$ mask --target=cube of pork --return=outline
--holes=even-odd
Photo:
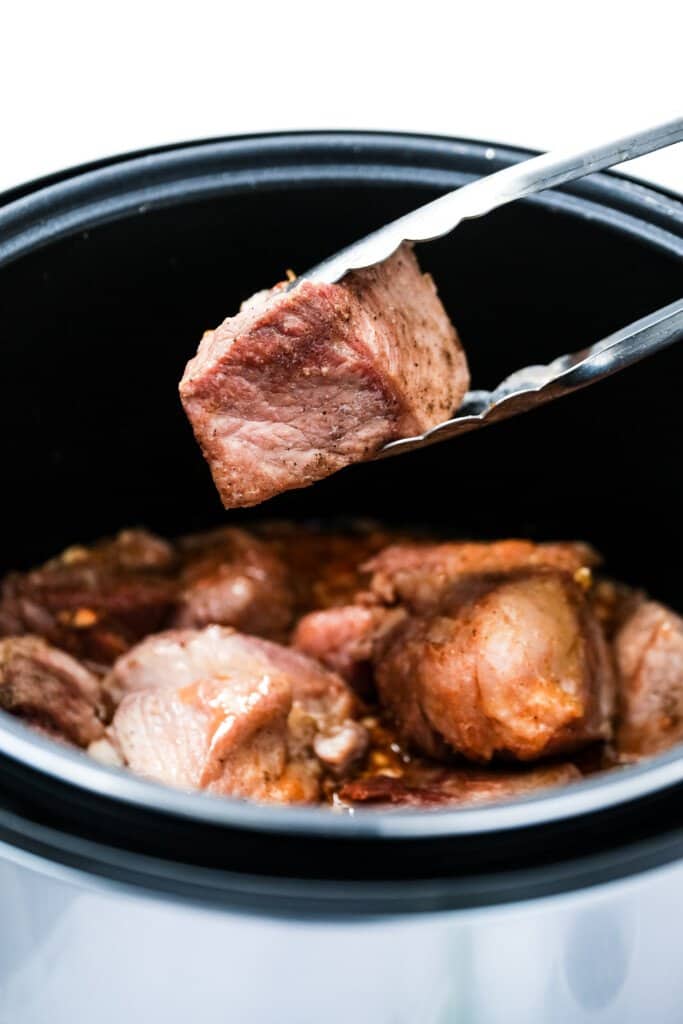
[[[586,580],[590,580],[590,568],[599,563],[599,557],[588,545],[574,542],[544,543],[537,544],[529,541],[513,539],[488,543],[461,542],[429,543],[407,543],[388,546],[365,564],[364,569],[372,574],[371,589],[378,599],[389,604],[399,601],[415,611],[425,611],[436,607],[448,589],[464,577],[482,574],[503,574],[521,570],[542,567],[557,569]]]
[[[428,809],[449,806],[468,806],[529,796],[539,790],[580,780],[581,774],[573,764],[562,763],[514,772],[476,770],[471,768],[454,769],[417,766],[407,771],[404,777],[398,778],[378,774],[365,777],[346,783],[339,792],[340,803],[350,805],[370,805],[397,808],[408,807]]]
[[[84,747],[103,736],[104,727],[99,716],[101,708],[100,686],[97,677],[69,655],[35,636],[23,636],[0,640],[0,708],[14,714],[48,735]]]
[[[178,546],[184,562],[181,574],[177,609],[172,622],[173,626],[199,628],[210,624],[229,625],[241,631],[275,639],[283,639],[293,619],[295,598],[288,569],[272,546],[244,530],[233,528],[225,528],[181,539]]]
[[[453,588],[463,581],[484,576],[504,576],[517,571],[539,567],[555,568],[583,580],[590,580],[590,566],[597,563],[598,555],[585,545],[577,543],[537,544],[527,541],[509,540],[491,543],[451,542],[447,543],[407,542],[390,544],[364,563],[356,577],[355,603],[313,611],[299,620],[292,639],[294,645],[339,673],[363,696],[371,692],[371,662],[374,643],[408,611],[422,613],[435,610]],[[372,573],[369,592],[360,591],[361,573]]]
[[[0,635],[37,634],[78,657],[105,664],[109,663],[143,636],[163,625],[174,603],[177,587],[172,575],[176,561],[171,544],[143,530],[124,530],[114,538],[89,547],[75,546],[38,568],[28,572],[9,574],[0,585]]]
[[[683,739],[683,619],[665,606],[652,601],[646,601],[638,606],[618,631],[614,642],[619,684],[619,712],[617,747],[620,753],[637,755],[650,754],[664,750]]]
[[[123,697],[113,721],[113,736],[129,766],[137,772],[171,784],[271,802],[310,802],[318,797],[322,767],[342,774],[364,751],[368,739],[365,730],[350,718],[354,709],[353,696],[341,679],[305,656],[274,643],[212,625],[203,630],[177,630],[149,637],[116,663],[107,684]]]
[[[567,575],[547,569],[517,574],[497,582],[483,576],[466,582],[436,613],[408,619],[380,643],[375,653],[375,677],[382,703],[390,710],[403,739],[430,756],[443,757],[455,751],[474,761],[486,762],[498,754],[524,761],[556,753],[576,750],[591,741],[610,738],[613,703],[613,674],[604,636],[581,588]]]
[[[303,487],[350,464],[373,455],[390,440],[425,430],[449,417],[461,401],[470,383],[464,353],[429,275],[422,275],[412,250],[406,245],[382,264],[349,274],[337,285],[304,281],[291,290],[279,288],[253,296],[238,314],[204,335],[196,356],[188,363],[180,387],[181,399],[226,508],[254,505],[288,489]]]
[[[115,741],[129,767],[134,771],[151,779],[188,789],[197,788],[217,793],[266,801],[314,801],[318,793],[318,779],[314,768],[307,772],[305,765],[297,765],[292,778],[288,772],[286,724],[291,705],[291,691],[285,679],[276,675],[233,679],[229,682],[218,679],[199,680],[182,689],[146,690],[127,696],[117,710],[112,729]]]
[[[356,577],[355,603],[312,611],[299,620],[292,639],[293,644],[340,674],[364,697],[372,692],[372,652],[377,641],[409,612],[424,613],[435,610],[453,588],[463,581],[481,577],[504,576],[517,571],[538,567],[556,568],[583,581],[590,580],[590,566],[597,563],[597,555],[585,545],[576,543],[537,544],[527,541],[510,540],[491,543],[448,543],[406,542],[390,544],[364,563]],[[361,574],[372,573],[369,592],[360,591]]]
[[[391,628],[405,614],[400,610],[367,605],[353,604],[311,612],[300,619],[292,637],[292,643],[296,648],[313,657],[346,680],[359,695],[366,698],[372,695],[372,672],[371,661],[374,643],[381,633]]]

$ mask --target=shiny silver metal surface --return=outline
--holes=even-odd
[[[546,403],[597,382],[667,347],[683,338],[683,298],[639,320],[584,350],[559,357],[549,364],[525,367],[510,375],[492,391],[472,391],[467,394],[457,415],[422,434],[396,440],[384,446],[375,458],[383,458],[415,450],[427,445],[447,440],[487,425],[534,409]]]
[[[329,284],[338,281],[349,271],[373,265],[387,258],[404,242],[427,242],[449,233],[463,220],[482,216],[503,205],[550,188],[554,188],[593,173],[683,140],[683,117],[577,152],[556,151],[538,156],[479,179],[445,195],[384,226],[318,264],[300,277]]]
[[[584,151],[547,153],[491,174],[449,193],[384,226],[313,267],[289,284],[291,290],[302,279],[333,284],[350,271],[363,268],[387,259],[404,242],[426,242],[450,233],[463,220],[480,217],[509,202],[576,180],[594,172],[683,140],[683,118],[679,118]],[[475,391],[467,394],[457,415],[422,434],[400,439],[383,446],[377,459],[400,454],[448,439],[526,411],[602,379],[678,340],[683,332],[683,301],[658,311],[581,352],[559,357],[548,365],[522,368],[504,380],[493,392]]]
[[[17,857],[12,850],[0,849],[0,1021],[4,1024],[103,1024],[210,1021],[268,1024],[278,1021],[300,1024],[346,1024],[350,1020],[380,1024],[625,1024],[677,1024],[683,1002],[683,978],[679,966],[683,927],[683,867],[681,863],[588,891],[482,911],[460,911],[340,922],[291,920],[183,905],[93,881],[85,873],[55,873],[45,861]]]

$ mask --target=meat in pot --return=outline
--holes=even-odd
[[[171,577],[175,561],[174,548],[167,542],[143,530],[124,530],[114,538],[89,547],[79,545],[71,547],[41,567],[30,572],[9,574],[0,585],[0,635],[37,634],[76,656],[97,663],[108,664],[140,638],[162,627],[175,599],[176,586]]]
[[[69,655],[36,636],[23,636],[0,640],[0,708],[21,718],[47,735],[81,747],[85,747],[104,736],[104,708],[98,679],[94,674]]]
[[[605,640],[581,588],[568,575],[550,570],[537,570],[500,576],[471,576],[446,594],[433,614],[410,617],[382,641],[374,655],[380,701],[392,712],[402,736],[426,754],[439,758],[452,750],[474,761],[488,762],[495,754],[526,761],[553,754],[570,752],[594,740],[610,738],[614,688],[611,665]]]
[[[283,523],[262,523],[252,529],[229,527],[169,542],[144,531],[124,531],[112,540],[69,550],[39,569],[8,575],[0,588],[0,707],[42,734],[87,751],[97,760],[166,784],[227,797],[273,803],[327,804],[341,810],[366,807],[432,809],[519,798],[668,748],[683,738],[683,624],[679,615],[630,588],[596,575],[600,557],[583,543],[429,541],[364,524],[340,533]]]
[[[367,740],[363,726],[353,720],[354,698],[342,680],[302,654],[285,647],[214,625],[201,630],[175,630],[151,636],[118,660],[105,683],[120,701],[111,730],[127,764],[141,774],[180,786],[277,802],[309,802],[317,798],[322,770],[343,771],[364,754]]]
[[[654,601],[645,601],[636,606],[618,631],[615,640],[616,659],[621,681],[618,744],[621,753],[636,755],[656,753],[683,739],[683,619],[664,606]]]
[[[180,585],[173,625],[180,627],[201,627],[210,624],[229,625],[246,632],[277,639],[285,636],[292,622],[294,613],[294,593],[288,569],[273,547],[246,531],[234,528],[225,528],[208,533],[184,538],[178,544],[184,564],[180,574]]]

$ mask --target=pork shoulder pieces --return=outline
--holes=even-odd
[[[342,676],[361,697],[372,696],[372,672],[371,661],[374,645],[381,632],[391,627],[403,615],[400,610],[360,604],[352,604],[311,612],[300,619],[292,637],[292,643],[298,649],[315,658],[327,667]]]
[[[436,611],[407,618],[375,647],[375,677],[381,701],[393,717],[404,740],[427,755],[442,758],[456,752],[473,761],[486,762],[498,755],[523,761],[575,750],[589,742],[610,737],[614,695],[613,672],[604,636],[581,587],[567,573],[538,568],[500,577],[468,577],[460,586],[452,589]]]
[[[635,756],[660,752],[683,739],[683,618],[655,601],[644,601],[635,608],[616,634],[614,645],[619,681],[619,715],[617,735],[617,748],[620,753]]]
[[[106,685],[122,697],[112,725],[113,737],[130,768],[153,779],[186,788],[198,788],[217,793],[270,802],[312,802],[318,798],[323,771],[342,772],[363,754],[367,740],[365,729],[352,719],[355,700],[342,680],[302,654],[273,643],[217,626],[210,626],[202,630],[173,630],[148,638],[117,662]]]
[[[115,538],[90,546],[72,546],[43,566],[24,573],[10,573],[0,584],[0,635],[37,634],[79,658],[107,665],[146,634],[162,627],[174,604],[177,586],[174,579],[175,555],[170,543],[144,530],[122,530]]]
[[[172,624],[179,627],[201,628],[210,624],[227,625],[244,632],[275,639],[283,639],[293,619],[294,594],[289,571],[272,544],[265,542],[246,530],[228,527],[183,538],[177,544],[183,563],[179,578],[177,605]]]
[[[337,285],[304,280],[291,289],[280,287],[258,294],[243,305],[241,311],[204,335],[195,357],[189,361],[180,385],[180,396],[225,508],[254,505],[287,489],[303,487],[357,461],[370,457],[390,440],[425,430],[450,416],[462,400],[470,382],[465,357],[457,335],[437,295],[432,279],[422,274],[411,248],[405,245],[378,266],[350,273]]]
[[[84,748],[104,735],[104,727],[100,716],[103,712],[99,681],[96,676],[65,652],[54,647],[39,637],[27,635],[0,640],[0,708],[19,717],[43,733]]]
[[[380,601],[389,604],[401,602],[413,611],[422,612],[435,608],[451,587],[469,576],[500,575],[525,569],[548,568],[564,572],[581,580],[590,580],[590,570],[599,563],[599,555],[587,545],[579,542],[535,543],[527,540],[511,539],[492,542],[409,542],[389,545],[364,564],[364,570],[371,574],[370,589]]]

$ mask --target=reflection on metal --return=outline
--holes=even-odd
[[[375,231],[325,260],[301,276],[318,282],[335,283],[351,270],[370,266],[391,256],[404,241],[415,242],[429,241],[449,233],[464,220],[482,216],[503,205],[550,188],[554,188],[683,140],[683,117],[577,152],[555,151],[532,158],[483,177],[457,190],[448,193]],[[487,150],[485,156],[492,160],[495,151]]]
[[[669,346],[683,337],[683,298],[633,323],[578,353],[561,356],[546,366],[536,365],[520,369],[507,378],[493,391],[472,391],[467,394],[457,416],[440,424],[423,434],[394,441],[384,446],[375,458],[382,458],[407,452],[472,431],[481,427],[531,410],[548,402],[599,381]]]

